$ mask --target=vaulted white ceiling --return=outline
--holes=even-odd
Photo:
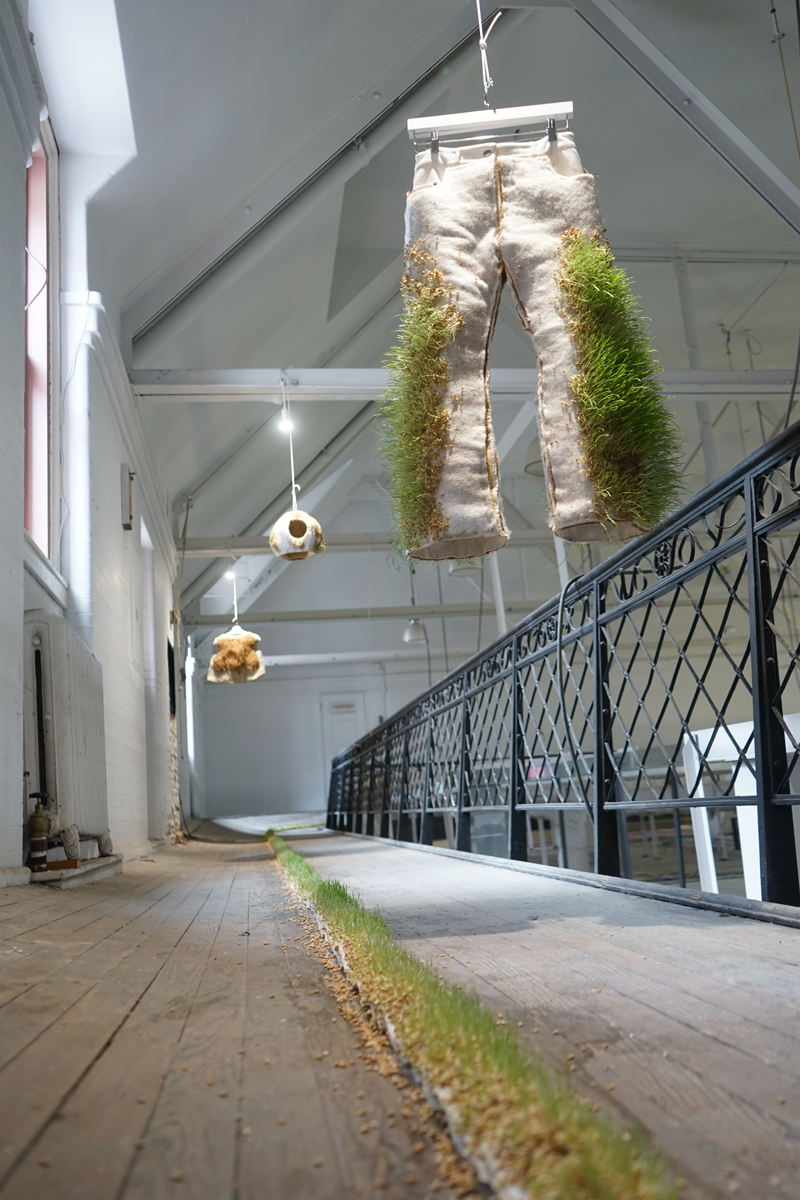
[[[450,112],[479,108],[482,97],[476,44],[448,62],[446,53],[474,27],[474,5],[446,0],[296,0],[284,4],[242,0],[115,0],[137,154],[91,201],[89,232],[92,278],[120,317],[132,368],[378,368],[393,340],[398,315],[405,193],[411,179],[414,151],[392,106],[412,82],[426,79],[418,111]],[[496,106],[573,99],[574,128],[585,166],[595,174],[611,245],[636,282],[663,367],[686,370],[689,362],[674,259],[684,255],[696,312],[698,356],[704,369],[790,368],[800,322],[798,234],[565,2],[555,1],[506,9],[489,42]],[[796,188],[800,173],[768,4],[742,0],[616,0],[616,7]],[[281,494],[288,482],[287,446],[269,405],[254,402],[184,403],[151,400],[140,406],[144,427],[177,529],[182,496],[197,492],[190,522],[191,536],[238,535]],[[407,577],[363,554],[338,556],[263,575],[264,561],[250,560],[239,569],[252,579],[255,607],[316,607],[356,603],[369,589],[386,603],[408,589]],[[388,529],[384,471],[375,434],[368,429],[331,464],[315,512],[327,529]],[[720,471],[758,444],[779,418],[781,396],[756,404],[711,401]],[[354,401],[296,405],[295,450],[300,468],[312,462],[363,407]],[[500,555],[506,595],[536,603],[558,586],[553,554],[545,547]],[[530,428],[504,462],[504,492],[514,508],[510,526],[547,529],[540,482],[522,473]],[[534,366],[535,357],[508,304],[498,326],[492,363],[503,368]],[[800,113],[800,58],[792,3],[776,0],[789,79]],[[694,403],[675,407],[687,435],[691,491],[706,483]],[[225,598],[203,562],[190,561],[187,585],[205,570],[211,608]],[[520,405],[496,405],[497,433],[507,429]],[[456,603],[471,586],[447,577],[444,598]],[[382,116],[357,150],[353,139]]]

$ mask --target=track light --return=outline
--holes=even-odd
[[[225,578],[228,580],[233,580],[235,577],[235,573],[232,569],[225,572]]]

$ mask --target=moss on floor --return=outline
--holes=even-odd
[[[675,1200],[678,1184],[661,1155],[650,1148],[639,1129],[622,1130],[597,1110],[597,1106],[572,1094],[568,1082],[554,1081],[540,1060],[519,1046],[513,1031],[497,1023],[496,1016],[473,995],[466,995],[456,986],[447,986],[432,968],[402,949],[377,910],[369,910],[338,881],[326,881],[279,837],[268,830],[266,837],[289,877],[324,919],[333,938],[342,944],[351,970],[362,986],[362,997],[391,1017],[409,1061],[446,1095],[459,1116],[459,1134],[468,1138],[472,1153],[486,1151],[494,1157],[506,1185],[515,1184],[535,1200]]]

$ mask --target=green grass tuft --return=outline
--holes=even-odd
[[[576,404],[588,474],[595,488],[597,517],[612,536],[616,522],[629,522],[649,531],[675,507],[681,490],[682,442],[678,425],[666,406],[659,380],[659,366],[653,355],[645,323],[623,270],[615,268],[611,251],[599,233],[589,239],[573,227],[564,234],[561,266],[557,279],[578,350],[579,374],[570,381]]]
[[[334,939],[343,945],[348,963],[362,987],[362,996],[391,1017],[410,1063],[423,1071],[432,1085],[448,1091],[449,1101],[459,1115],[459,1133],[466,1136],[474,1150],[487,1149],[496,1160],[505,1184],[516,1184],[535,1200],[674,1200],[678,1186],[661,1155],[649,1148],[640,1130],[621,1131],[609,1118],[597,1115],[596,1106],[571,1094],[567,1078],[554,1082],[539,1059],[519,1047],[514,1032],[501,1024],[477,998],[443,982],[432,968],[403,950],[376,910],[369,911],[338,881],[325,881],[277,835],[269,843],[290,878],[321,915]]]
[[[437,494],[449,431],[449,412],[446,402],[448,377],[445,349],[463,323],[463,318],[450,299],[450,293],[432,258],[419,243],[406,248],[405,267],[401,286],[404,303],[397,344],[387,356],[384,365],[391,379],[382,408],[383,456],[390,468],[391,481],[389,490],[394,522],[393,545],[399,553],[410,551],[448,527]]]

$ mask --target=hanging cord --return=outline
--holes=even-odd
[[[559,696],[559,702],[564,728],[577,778],[582,799],[590,819],[594,824],[594,813],[586,791],[580,770],[566,706],[563,675],[563,621],[566,595],[572,585],[579,581],[581,576],[570,578],[562,589],[560,595],[558,611],[557,640],[557,680]],[[595,774],[596,776],[599,764],[595,763]]]
[[[232,583],[233,595],[233,599],[234,625],[239,625],[237,588],[236,579],[233,560],[232,562],[230,573]]]
[[[46,289],[48,282],[48,271],[46,266],[34,255],[27,246],[25,248],[26,252],[33,261],[43,269],[45,278],[41,286],[32,298],[25,305],[24,311],[27,312],[35,301],[42,293]]]
[[[449,662],[447,638],[446,623],[444,616],[442,616],[441,621],[446,674],[449,674]],[[440,564],[438,561],[436,567],[437,573],[438,589],[440,606],[443,606],[443,597],[440,568]]]
[[[784,431],[788,428],[798,382],[798,376],[800,373],[800,337],[799,335],[796,353],[795,362],[789,399],[782,428]]]
[[[192,503],[190,498],[186,496],[186,512],[182,536],[182,545],[178,579],[176,591],[176,601],[171,616],[175,631],[175,658],[177,673],[177,685],[176,704],[178,723],[178,738],[181,758],[185,757],[183,751],[183,706],[182,702],[183,680],[181,665],[181,603],[182,583],[184,571],[189,514]]]
[[[293,450],[293,440],[292,436],[293,424],[291,419],[289,403],[286,396],[285,383],[285,373],[281,369],[280,380],[283,403],[281,426],[289,435],[292,505],[293,512],[298,512],[297,499],[297,492],[301,490],[295,479],[295,468]]]
[[[770,0],[770,12],[774,30],[774,34],[771,40],[777,45],[789,110],[797,156],[800,162],[800,143],[791,96],[783,52],[782,41],[785,35],[779,28],[777,13],[774,0]]]
[[[174,669],[177,673],[176,704],[177,739],[181,759],[185,758],[183,750],[183,679],[181,665],[181,642],[180,635],[181,615],[180,608],[183,576],[185,560],[189,513],[192,503],[191,498],[186,496],[186,512],[182,536],[182,544],[175,607],[170,616],[175,629],[175,650],[173,658]],[[187,837],[191,837],[185,817],[180,789],[178,791],[178,806],[180,819],[183,830]]]
[[[494,26],[502,14],[501,11],[497,13],[484,33],[480,0],[476,0],[479,34],[479,40],[484,98],[484,105],[487,109],[491,107],[488,96],[488,91],[494,85],[490,74],[488,61],[487,46],[488,38]]]
[[[429,690],[432,686],[432,669],[430,648],[430,644],[425,626],[420,619],[418,622],[422,628],[425,638],[428,674]],[[411,603],[412,607],[416,607],[415,582],[415,567],[409,556],[408,560],[410,573],[411,597]],[[419,620],[414,617],[413,620]]]

